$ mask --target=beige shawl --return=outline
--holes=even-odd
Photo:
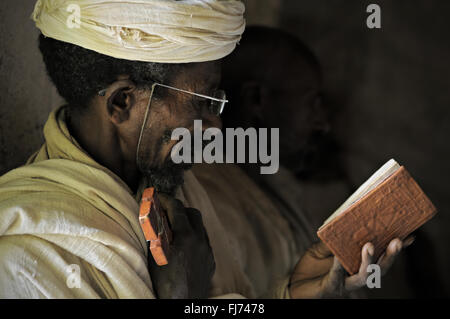
[[[145,240],[138,221],[138,202],[126,184],[116,175],[93,160],[70,135],[65,123],[64,107],[52,112],[44,128],[45,142],[40,151],[30,158],[26,166],[11,171],[0,178],[0,297],[35,298],[154,298],[152,284],[147,268],[147,252]],[[210,240],[217,266],[210,297],[224,296],[229,297],[256,297],[265,295],[272,297],[286,297],[286,275],[291,265],[292,239],[285,221],[273,211],[267,212],[267,219],[256,209],[253,217],[246,213],[241,216],[238,211],[231,211],[222,203],[233,202],[236,198],[226,196],[220,201],[211,200],[192,172],[187,172],[184,184],[178,195],[185,205],[198,208],[201,212]],[[68,281],[70,265],[76,265],[80,267],[81,288],[69,288]],[[268,234],[264,242],[257,241],[263,237],[253,235],[255,231],[254,226]],[[256,199],[249,197],[240,201],[243,205]],[[240,207],[231,205],[230,209],[234,210]]]

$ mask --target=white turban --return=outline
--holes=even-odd
[[[215,60],[222,58],[233,51],[245,28],[245,21],[243,15],[246,7],[238,0],[183,0],[179,1],[169,0],[81,0],[77,1],[61,0],[37,0],[32,17],[38,27],[45,36],[80,46],[112,57],[131,60],[166,63],[177,63],[200,62]]]

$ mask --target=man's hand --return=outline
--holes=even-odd
[[[362,249],[362,261],[358,273],[352,276],[348,276],[345,270],[324,243],[320,242],[311,247],[300,260],[296,266],[290,280],[290,294],[292,298],[324,298],[343,297],[349,292],[360,288],[366,285],[367,277],[371,274],[367,270],[368,265],[373,263],[374,246],[370,243],[366,243]],[[401,250],[414,242],[414,238],[410,237],[403,242],[399,239],[395,239],[390,242],[385,252],[377,262],[381,269],[381,274],[384,275],[388,270]]]
[[[201,214],[198,210],[191,208],[185,208],[180,201],[163,194],[158,194],[161,206],[167,213],[171,226],[173,237],[168,258],[168,265],[162,266],[157,266],[150,253],[149,260],[149,268],[154,288],[158,298],[164,299],[185,298],[207,298],[208,296],[211,280],[215,270],[215,263],[212,251],[206,231],[203,225]]]

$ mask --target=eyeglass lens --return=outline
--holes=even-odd
[[[225,101],[219,101],[211,100],[210,109],[211,113],[216,114],[214,115],[219,115],[222,113],[226,103]],[[214,98],[222,100],[226,100],[226,95],[224,91],[222,90],[216,90],[213,95]]]

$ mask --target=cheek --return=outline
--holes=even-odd
[[[141,141],[139,153],[140,160],[144,163],[145,167],[155,167],[162,164],[166,160],[170,153],[172,143],[170,133],[176,128],[184,127],[189,129],[193,127],[195,119],[202,119],[201,115],[192,106],[189,101],[183,101],[167,98],[163,100],[154,100],[149,110]],[[209,119],[203,119],[206,121]]]
[[[142,104],[140,104],[135,110],[135,111],[130,113],[129,123],[128,128],[127,127],[129,137],[135,141],[136,146],[141,132],[141,130],[144,120],[146,110],[146,106]]]
[[[140,156],[145,163],[145,167],[156,167],[165,161],[169,151],[168,147],[168,143],[170,140],[170,134],[168,135],[174,128],[183,126],[179,120],[180,116],[175,108],[171,107],[166,100],[164,104],[157,102],[151,105],[144,128],[141,140],[140,149]]]
[[[168,128],[175,129],[173,128],[183,127],[190,128],[193,124],[195,119],[202,119],[200,112],[193,106],[191,101],[182,99],[179,99],[166,104],[160,111],[159,117],[159,121]]]
[[[132,130],[132,133],[136,142],[136,151],[139,143],[138,158],[139,165],[143,168],[153,167],[158,164],[158,146],[159,140],[164,131],[163,115],[158,106],[158,103],[152,101],[152,104],[149,108],[146,120],[145,118],[145,114],[147,110],[147,105],[142,107],[138,113],[137,111],[134,120],[133,118],[135,124]],[[141,129],[142,131],[142,137],[141,134]]]

